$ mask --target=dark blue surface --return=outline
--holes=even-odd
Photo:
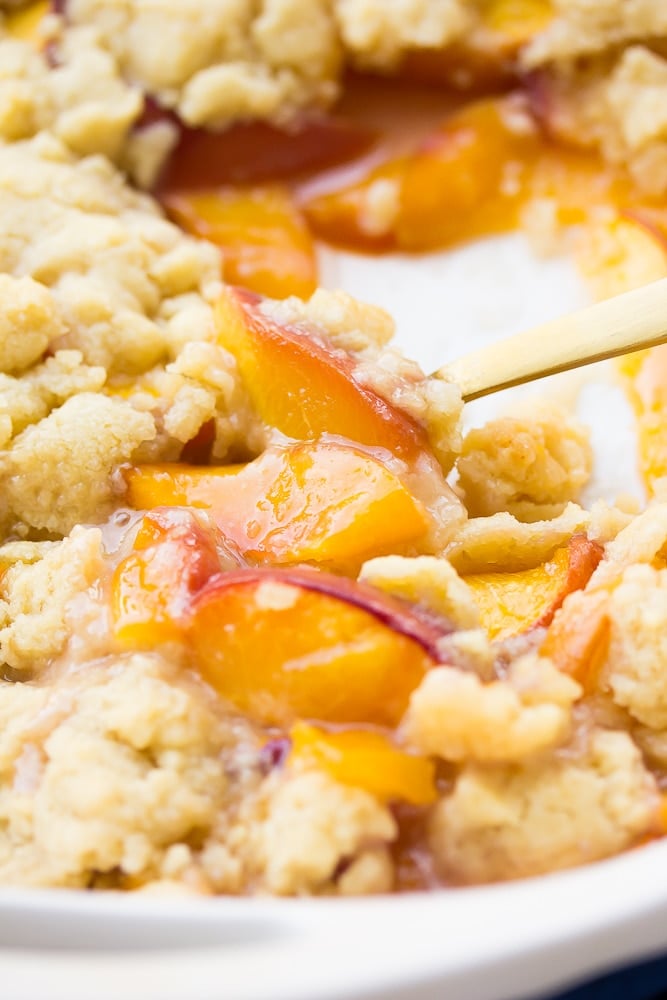
[[[662,957],[646,963],[609,974],[589,982],[565,993],[555,995],[549,1000],[653,1000],[667,995],[667,957]]]

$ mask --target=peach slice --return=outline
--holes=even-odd
[[[260,122],[239,123],[219,133],[186,126],[174,115],[165,111],[149,98],[140,127],[148,126],[160,120],[167,120],[176,125],[180,138],[157,184],[158,193],[209,191],[222,185],[270,183],[334,167],[359,157],[370,150],[376,140],[375,131],[335,116],[304,119],[288,131]]]
[[[396,225],[396,239],[398,248],[415,251],[446,247],[467,240],[515,228],[518,223],[519,212],[527,196],[530,173],[541,147],[539,137],[524,106],[512,98],[480,101],[451,116],[408,162],[402,186],[401,210]]]
[[[396,747],[386,735],[367,730],[326,731],[299,721],[291,728],[290,735],[292,747],[288,762],[304,768],[312,767],[326,771],[336,781],[362,789],[385,803],[400,800],[416,806],[430,805],[437,799],[434,763],[427,758],[408,753]]]
[[[387,554],[411,544],[416,546],[426,533],[429,524],[425,511],[398,478],[381,462],[357,448],[331,442],[270,449],[249,465],[216,467],[168,465],[136,467],[127,471],[128,503],[139,510],[159,506],[191,506],[209,509],[225,536],[233,540],[246,557],[256,562],[293,563],[308,561],[357,564],[372,555]]]
[[[262,311],[260,297],[239,288],[227,288],[216,304],[215,313],[219,342],[235,357],[253,405],[263,421],[289,437],[299,440],[314,440],[326,432],[371,447],[384,449],[411,465],[430,450],[425,429],[405,412],[387,401],[377,391],[354,378],[357,365],[351,355],[333,346],[315,328],[306,331],[294,326],[281,325]]]
[[[191,512],[180,510],[163,511],[155,510],[143,517],[135,537],[133,549],[116,567],[111,582],[113,630],[115,638],[124,645],[150,646],[178,638],[181,632],[181,623],[190,605],[193,593],[200,589],[210,577],[220,571],[221,563],[213,536]]]
[[[38,29],[41,22],[51,9],[50,0],[39,0],[37,2],[10,12],[6,14],[3,26],[8,35],[19,40],[39,44],[39,36]]]
[[[282,569],[263,568],[220,574],[210,580],[192,601],[188,633],[194,666],[218,693],[259,723],[288,727],[298,719],[347,724],[396,725],[406,710],[410,695],[427,670],[441,660],[438,643],[450,630],[446,622],[424,615],[420,610],[355,581],[308,568]]]
[[[303,204],[304,212],[316,234],[353,248],[419,251],[446,247],[466,240],[514,228],[529,191],[530,172],[541,149],[540,138],[525,107],[512,98],[481,100],[448,117],[413,154],[387,161],[350,187],[311,198]]]
[[[401,209],[402,184],[409,160],[405,156],[392,159],[372,169],[359,179],[345,186],[309,197],[302,201],[302,209],[311,229],[318,237],[335,246],[370,252],[382,252],[396,248],[396,225]]]
[[[317,288],[317,268],[314,244],[306,223],[286,189],[274,186],[263,188],[227,188],[198,192],[170,192],[163,196],[162,203],[171,218],[187,232],[212,242],[222,250],[225,280],[268,296],[281,299],[291,294],[307,299]]]
[[[310,196],[306,192],[301,205],[314,233],[343,247],[379,251],[397,249],[412,252],[444,248],[487,235],[515,229],[533,205],[542,210],[546,203],[560,227],[585,223],[595,208],[627,205],[634,198],[632,183],[620,172],[604,166],[595,152],[558,145],[541,128],[545,85],[539,76],[527,82],[527,95],[489,98],[477,101],[450,115],[417,149],[376,165],[349,185]]]
[[[516,95],[473,103],[451,117],[408,162],[402,187],[401,208],[396,224],[397,246],[408,251],[440,248],[518,227],[532,205],[549,205],[559,226],[569,226],[586,222],[593,208],[623,203],[630,191],[627,181],[611,169],[606,170],[595,153],[563,148],[550,141],[538,128],[528,101]]]
[[[610,627],[608,612],[610,591],[607,587],[576,593],[555,616],[549,627],[540,652],[551,659],[557,668],[569,674],[581,684],[586,692],[591,693],[596,686],[598,672],[606,654]]]
[[[465,578],[472,591],[480,612],[481,622],[492,639],[503,639],[535,627],[549,625],[568,593],[584,587],[602,558],[603,550],[597,543],[589,541],[584,535],[576,535],[547,562],[535,568],[516,572],[502,572],[472,575]]]

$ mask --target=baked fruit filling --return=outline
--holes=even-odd
[[[383,310],[318,286],[318,242],[375,254],[437,250],[522,227],[540,252],[572,252],[593,294],[601,298],[667,275],[667,15],[659,1],[489,0],[404,3],[294,0],[179,4],[80,0],[26,5],[0,4],[0,884],[211,894],[350,895],[442,888],[537,875],[608,857],[664,835],[667,768],[667,366],[663,347],[620,361],[614,369],[634,411],[645,502],[584,502],[594,463],[588,429],[558,402],[525,402],[465,434],[458,386],[426,374],[392,345],[393,322]]]

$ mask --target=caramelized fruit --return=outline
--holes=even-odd
[[[127,470],[128,503],[139,510],[159,506],[190,506],[208,509],[225,536],[233,540],[245,557],[255,562],[294,563],[307,561],[344,563],[389,553],[410,544],[418,544],[427,531],[428,520],[423,508],[396,476],[383,463],[353,446],[327,442],[269,449],[261,457],[246,465],[216,467],[175,465],[143,466]]]
[[[209,685],[258,723],[288,727],[298,719],[351,724],[397,725],[407,706],[409,697],[426,671],[439,660],[438,641],[450,630],[445,622],[426,619],[415,609],[368,586],[327,573],[306,568],[285,570],[266,568],[220,574],[209,581],[192,602],[187,633],[195,665]]]

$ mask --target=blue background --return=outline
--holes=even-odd
[[[553,995],[548,1000],[653,1000],[667,995],[667,957],[662,957],[637,966],[633,966],[618,972],[608,974],[564,993]]]

